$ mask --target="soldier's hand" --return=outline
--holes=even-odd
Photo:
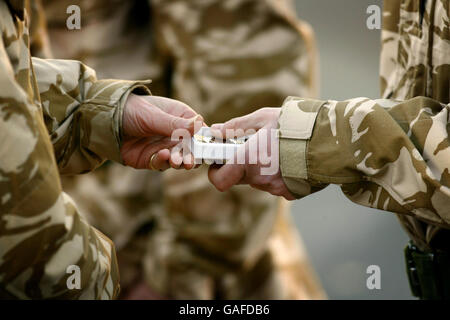
[[[187,105],[179,101],[167,98],[155,96],[140,96],[131,94],[128,99],[124,108],[122,128],[123,128],[123,144],[121,149],[121,153],[124,164],[139,169],[165,170],[171,166],[174,158],[169,150],[180,142],[171,140],[172,133],[178,129],[182,129],[191,135],[194,133],[194,126],[196,121],[203,121],[202,117]]]
[[[279,144],[277,130],[277,126],[280,110],[280,108],[263,108],[248,115],[233,119],[223,124],[216,124],[211,127],[212,133],[217,136],[229,138],[246,134],[245,131],[252,130],[258,131],[236,152],[233,163],[228,163],[222,166],[211,166],[208,174],[210,182],[220,191],[226,191],[234,185],[241,184],[248,184],[257,189],[265,191],[278,196],[282,196],[288,200],[294,200],[295,198],[288,190],[282,178],[279,166]]]

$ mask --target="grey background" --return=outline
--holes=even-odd
[[[412,299],[404,270],[403,250],[408,238],[393,214],[359,206],[349,201],[336,186],[330,186],[324,190],[294,203],[292,209],[294,218],[309,252],[311,260],[330,299]],[[342,100],[350,98],[364,96],[372,98],[379,98],[379,84],[378,79],[380,44],[380,30],[369,30],[366,26],[368,6],[374,4],[382,6],[382,0],[296,0],[298,17],[310,23],[315,30],[320,57],[320,98]],[[366,270],[369,265],[378,265],[381,269],[381,290],[369,290],[366,286]]]

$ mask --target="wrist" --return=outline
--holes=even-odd
[[[308,144],[312,136],[315,123],[319,110],[325,102],[316,100],[305,100],[298,98],[290,97],[285,100],[282,106],[278,122],[279,130],[279,135],[280,169],[283,180],[291,193],[299,197],[310,193],[310,187],[308,183],[307,154]]]

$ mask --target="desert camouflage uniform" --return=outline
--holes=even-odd
[[[27,1],[1,1],[0,2],[0,231],[0,297],[28,299],[54,298],[109,299],[117,296],[119,289],[119,277],[114,246],[110,240],[87,223],[80,215],[73,201],[62,191],[59,173],[80,173],[94,169],[106,159],[120,161],[120,124],[124,102],[131,91],[140,87],[147,93],[146,88],[136,82],[109,80],[97,80],[93,70],[76,61],[31,59],[29,45],[29,13],[33,11]],[[68,290],[67,281],[70,274],[65,271],[72,265],[79,266],[81,273],[81,289]]]
[[[280,105],[286,95],[315,96],[314,44],[312,33],[308,26],[296,19],[288,0],[152,0],[146,9],[143,1],[59,1],[46,0],[45,4],[53,53],[56,57],[79,59],[95,67],[102,77],[152,78],[152,94],[170,96],[188,103],[210,123],[220,122],[254,111],[256,107]],[[324,297],[297,232],[291,222],[288,203],[242,185],[224,194],[218,192],[208,183],[206,167],[190,172],[170,170],[161,177],[158,173],[143,173],[111,165],[98,172],[65,183],[69,192],[92,213],[89,220],[112,238],[117,245],[123,287],[130,287],[139,277],[143,263],[146,281],[162,297],[199,299],[222,298],[285,298],[304,299]],[[82,30],[68,31],[65,26],[66,9],[69,4],[79,4],[82,14]],[[159,183],[155,176],[161,178],[164,188]]]
[[[289,97],[284,104],[280,121],[281,170],[285,181],[291,191],[300,197],[320,189],[330,183],[339,184],[347,197],[358,204],[397,213],[398,217],[417,247],[426,252],[430,250],[449,250],[450,204],[450,142],[449,138],[450,120],[450,2],[446,0],[429,0],[425,2],[416,0],[385,1],[381,62],[382,100],[358,98],[340,102],[334,101],[316,101]]]

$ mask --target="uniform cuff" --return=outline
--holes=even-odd
[[[149,81],[97,80],[90,89],[86,100],[83,104],[92,112],[91,119],[90,132],[87,132],[88,149],[92,151],[103,159],[111,160],[119,162],[122,162],[120,151],[123,136],[122,131],[122,121],[125,104],[130,93],[143,94],[147,95],[151,94],[147,86],[152,81]]]
[[[294,194],[300,196],[309,193],[310,186],[303,180],[308,180],[307,163],[307,145],[312,135],[315,123],[319,110],[327,102],[315,100],[289,97],[283,103],[279,119],[280,162],[281,172],[284,181],[289,190]]]

